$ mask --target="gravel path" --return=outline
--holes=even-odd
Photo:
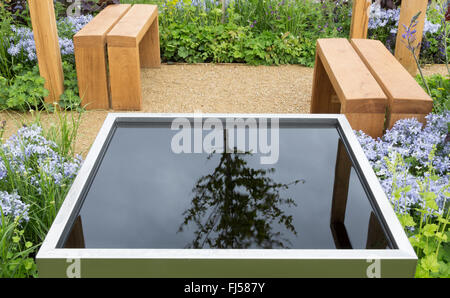
[[[236,64],[185,64],[169,65],[163,64],[160,69],[142,69],[143,98],[143,112],[166,113],[190,113],[194,112],[213,113],[309,113],[309,109],[312,85],[313,69],[296,65],[278,66],[251,66]],[[103,110],[89,111],[83,114],[78,136],[76,151],[85,155],[96,136],[108,112]],[[1,112],[0,120],[8,120],[4,136],[6,138],[12,134],[25,122],[29,121],[34,117],[30,113],[20,114],[12,112]],[[429,75],[435,73],[447,73],[444,65],[432,65],[425,67],[424,74]],[[54,125],[58,122],[54,115],[41,114],[41,120],[44,126]]]

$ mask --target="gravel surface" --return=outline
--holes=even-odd
[[[164,64],[158,69],[142,69],[143,103],[143,112],[164,113],[190,113],[194,112],[213,113],[309,113],[312,84],[313,69],[296,65],[278,66],[250,66],[238,64],[186,64],[168,65]],[[100,128],[108,112],[104,110],[88,111],[83,114],[76,145],[76,152],[86,155]],[[8,120],[3,138],[7,138],[12,134],[24,123],[28,122],[35,117],[30,113],[0,112],[0,120]],[[446,74],[446,69],[444,65],[431,65],[424,68],[425,75],[436,73]],[[44,127],[57,124],[58,120],[54,115],[42,113],[40,118]],[[75,118],[78,113],[72,113]]]

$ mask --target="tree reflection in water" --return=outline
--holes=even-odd
[[[193,189],[194,197],[191,203],[191,207],[183,213],[184,220],[179,229],[180,233],[189,223],[194,223],[197,229],[194,233],[195,239],[186,246],[190,248],[281,248],[288,248],[291,244],[289,240],[283,237],[283,233],[279,231],[274,231],[274,224],[285,227],[288,232],[298,235],[292,222],[294,217],[283,212],[289,207],[297,206],[294,200],[290,198],[282,199],[279,191],[286,190],[292,185],[305,182],[302,180],[297,180],[288,184],[274,182],[269,175],[275,172],[275,168],[265,169],[255,169],[248,167],[244,157],[252,154],[248,152],[238,154],[235,148],[233,153],[222,153],[219,165],[215,169],[213,173],[200,178]],[[208,161],[214,155],[208,155]]]

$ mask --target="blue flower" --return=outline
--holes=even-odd
[[[18,217],[22,220],[28,221],[29,219],[28,212],[29,206],[21,201],[20,196],[16,193],[9,194],[8,192],[4,191],[0,191],[0,209],[4,217],[9,215],[16,219]],[[0,223],[1,226],[1,220]]]
[[[430,190],[437,194],[436,202],[442,212],[446,198],[444,194],[445,190],[448,186],[450,175],[450,142],[446,141],[448,130],[447,124],[450,120],[450,111],[443,114],[430,114],[426,117],[427,123],[425,127],[416,119],[405,119],[397,121],[392,129],[386,131],[384,136],[375,140],[361,131],[355,132],[360,144],[380,181],[383,188],[388,197],[392,199],[392,194],[394,183],[396,188],[410,187],[410,191],[403,194],[398,202],[392,201],[397,212],[406,212],[414,205],[425,206],[420,194],[422,190],[420,186],[427,180]],[[427,179],[426,172],[430,162],[438,175],[438,179]],[[401,158],[402,162],[397,163],[396,168],[392,168],[397,158]],[[435,150],[434,156],[430,155]]]
[[[14,25],[10,27],[13,35],[10,46],[7,51],[11,56],[16,57],[23,53],[25,54],[24,58],[29,61],[34,61],[37,59],[36,50],[33,31],[27,27],[19,27]],[[69,26],[73,34],[77,33],[80,30],[93,18],[91,15],[84,15],[77,17],[67,17],[62,19],[58,21],[58,27],[64,24]],[[73,55],[74,51],[74,47],[72,39],[68,38],[60,37],[59,39],[59,43],[62,55]]]
[[[5,163],[7,164],[11,171],[25,175],[26,172],[30,180],[30,183],[39,188],[42,179],[60,186],[72,180],[76,175],[82,163],[82,159],[79,155],[72,159],[65,158],[58,153],[57,146],[54,142],[48,141],[42,134],[42,128],[36,125],[28,127],[23,127],[5,143],[1,146],[6,160],[0,159],[0,181],[7,179],[7,173]],[[30,164],[34,165],[31,169],[25,167]]]

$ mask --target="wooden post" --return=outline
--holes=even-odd
[[[353,0],[352,17],[350,34],[350,38],[359,38],[366,39],[368,31],[368,25],[370,13],[371,0]]]
[[[49,96],[44,100],[47,102],[59,102],[59,99],[64,90],[64,79],[62,65],[61,56],[55,17],[53,0],[28,0],[31,19],[36,47],[37,57],[39,65],[40,74],[45,80],[45,88],[49,90]]]
[[[403,25],[408,27],[412,19],[420,10],[421,14],[418,19],[418,25],[414,28],[416,31],[415,35],[416,39],[414,43],[414,46],[421,43],[423,34],[424,23],[425,19],[428,1],[426,0],[409,0],[407,1],[402,1],[397,37],[396,42],[395,52],[395,56],[399,62],[403,65],[412,76],[415,76],[417,72],[417,65],[411,52],[406,46],[405,41],[402,36],[405,32]],[[416,57],[419,57],[420,51],[420,45],[416,51]]]

